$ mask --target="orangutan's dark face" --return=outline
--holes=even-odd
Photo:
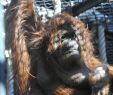
[[[54,42],[54,47],[56,51],[56,58],[59,64],[62,64],[60,65],[64,67],[62,68],[69,68],[67,69],[74,67],[75,63],[77,64],[78,62],[76,61],[80,60],[80,48],[78,42],[78,40],[75,34],[76,30],[73,29],[71,25],[65,25],[61,27],[61,31],[60,29],[55,35]]]

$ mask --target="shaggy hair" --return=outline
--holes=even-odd
[[[63,14],[55,16],[50,20],[48,21],[46,25],[47,27],[47,29],[45,30],[49,31],[49,37],[50,35],[49,39],[50,37],[49,41],[50,39],[48,50],[48,52],[52,53],[55,50],[54,45],[53,39],[55,38],[55,32],[57,32],[61,29],[62,25],[66,23],[72,25],[75,31],[75,35],[77,35],[77,39],[78,39],[81,50],[82,59],[83,61],[91,70],[96,68],[97,66],[101,65],[101,61],[97,58],[96,58],[94,54],[93,55],[94,50],[91,39],[91,33],[88,29],[88,28],[81,20],[70,15],[66,13],[61,13]]]
[[[46,23],[46,29],[48,32],[49,38],[48,36],[49,40],[48,49],[47,48],[48,56],[47,54],[48,58],[49,56],[50,55],[56,50],[54,41],[56,33],[57,33],[58,37],[59,41],[60,39],[59,45],[60,43],[62,47],[61,36],[63,35],[59,33],[61,32],[59,32],[63,27],[63,25],[68,24],[72,26],[75,31],[76,38],[74,39],[78,39],[78,44],[80,45],[81,61],[88,67],[91,72],[94,72],[97,67],[102,66],[102,63],[100,59],[94,55],[94,50],[91,37],[92,37],[91,34],[91,30],[90,32],[88,28],[79,18],[71,16],[71,15],[66,13],[62,13],[62,14],[55,16]],[[56,91],[57,94],[54,95],[73,95],[76,91],[76,90],[71,88],[61,87],[60,89],[60,87],[56,89]],[[113,67],[109,65],[107,65],[108,69],[108,73],[109,73],[111,77],[109,78],[113,78]],[[109,85],[108,83],[102,90],[100,90],[101,92],[107,89],[109,89]],[[97,80],[93,78],[90,79],[91,84],[97,82]],[[107,92],[103,94],[107,94],[110,92],[108,91],[109,92],[105,91]],[[68,29],[69,25],[68,27],[67,25],[67,31]],[[82,94],[85,93],[84,91]],[[110,87],[112,89],[113,87]],[[56,64],[55,66],[57,67]],[[107,77],[106,80],[107,82]],[[52,57],[51,55],[50,58],[51,57]],[[50,59],[51,61],[51,58]]]
[[[93,50],[94,52],[93,46],[91,41],[91,37],[90,32],[85,24],[77,18],[75,18],[70,15],[66,13],[63,13],[59,15],[55,16],[43,25],[40,19],[40,17],[35,14],[35,1],[33,0],[12,0],[5,14],[5,21],[6,41],[6,49],[9,50],[10,48],[12,53],[13,70],[15,82],[18,88],[19,92],[20,95],[21,95],[27,92],[32,85],[32,80],[38,81],[36,80],[37,70],[37,65],[44,57],[46,61],[55,50],[54,43],[54,41],[55,33],[61,30],[62,25],[66,23],[72,25],[73,29],[77,31],[74,33],[78,36],[77,37],[80,47],[81,51],[81,59],[90,70],[94,70],[97,67],[102,65],[101,61],[93,55]],[[70,89],[66,88],[58,88],[60,89],[56,89],[56,94],[54,95],[67,95],[65,91],[68,91],[68,95],[72,95],[73,91],[70,87]],[[112,66],[108,66],[109,70],[109,72],[113,77],[113,68]],[[57,34],[59,35],[59,38],[57,39],[61,39],[60,36],[61,34]],[[64,93],[61,92],[64,90]]]
[[[35,34],[36,39],[37,37],[40,42],[43,37],[44,29],[42,24],[40,22],[40,18],[36,16],[35,12],[34,4],[34,0],[12,0],[7,10],[6,9],[5,18],[5,22],[6,40],[6,48],[8,51],[11,47],[12,57],[13,67],[13,71],[16,83],[17,83],[16,85],[18,86],[20,91],[23,93],[27,91],[29,83],[30,70],[31,66],[30,67],[31,62],[31,58],[30,54],[28,50],[29,46],[28,45],[31,41],[31,40],[33,36],[33,39]]]

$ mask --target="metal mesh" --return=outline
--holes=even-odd
[[[56,14],[55,12],[55,8],[56,4],[55,1],[59,3],[57,5],[61,3],[62,4],[56,7],[59,9],[59,14],[60,12],[60,6],[61,8],[61,12],[65,11],[69,12],[73,12],[73,14],[78,16],[84,21],[89,24],[96,22],[97,24],[97,22],[105,24],[106,29],[107,27],[108,32],[113,32],[113,26],[112,28],[113,24],[113,0],[36,0],[37,7],[36,10],[38,14],[38,15],[42,16],[42,18],[44,17],[46,19],[51,17],[55,15]],[[7,5],[8,3],[9,5],[10,0],[4,0],[3,4],[4,8],[7,8]],[[80,5],[84,5],[82,6],[80,8]],[[7,4],[5,4],[6,1],[7,3]],[[74,7],[76,8],[73,8]]]
[[[53,16],[57,13],[55,13],[55,8],[56,4],[54,2],[55,0],[38,0],[36,2],[37,6],[37,10],[39,15],[42,16],[42,20],[44,17],[44,20]],[[75,5],[77,5],[82,2],[87,0],[61,0],[61,1],[60,3],[60,0],[56,0],[57,2],[59,2],[59,5],[61,3],[61,5],[57,7],[58,9],[62,11],[61,12],[64,11],[69,11],[67,12],[71,11],[71,7]],[[60,11],[59,10],[59,14],[60,12]]]
[[[86,10],[83,9],[83,12],[78,14],[77,14],[81,19],[85,21],[85,19],[87,23],[93,22],[97,21],[95,22],[103,23],[103,21],[106,27],[109,31],[109,32],[113,32],[113,26],[112,28],[113,22],[113,2],[112,0],[106,1],[108,0],[96,0],[98,1],[104,2],[105,3],[101,3],[99,2],[98,5],[95,5],[90,8]],[[37,0],[37,6],[38,14],[42,16],[46,15],[46,17],[51,17],[55,15],[54,13],[55,11],[54,7],[55,5],[53,1],[55,0]],[[77,6],[84,2],[84,5],[86,1],[91,1],[89,0],[61,0],[61,11],[72,11],[72,9],[70,9],[74,6]],[[78,10],[77,8],[75,11]],[[94,1],[95,1],[95,0],[91,0]]]

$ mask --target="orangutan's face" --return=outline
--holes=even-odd
[[[54,43],[54,47],[56,50],[56,57],[58,61],[59,65],[60,63],[62,67],[63,65],[63,68],[68,68],[68,69],[73,67],[75,64],[76,62],[77,64],[79,59],[80,61],[80,48],[78,42],[78,41],[75,34],[76,30],[73,29],[71,25],[65,25],[61,27],[61,30],[57,31],[59,32],[55,34]]]

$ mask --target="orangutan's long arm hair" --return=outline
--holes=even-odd
[[[18,91],[23,93],[27,91],[29,83],[30,69],[30,55],[28,49],[28,44],[30,41],[30,40],[34,34],[39,37],[40,34],[41,35],[40,30],[43,30],[43,26],[42,28],[39,19],[35,14],[34,1],[36,0],[12,0],[7,10],[6,9],[5,17],[5,21],[6,39],[6,49],[10,49],[11,47],[12,55],[13,69],[14,77],[15,77],[17,82],[17,86],[18,86],[20,91]]]

